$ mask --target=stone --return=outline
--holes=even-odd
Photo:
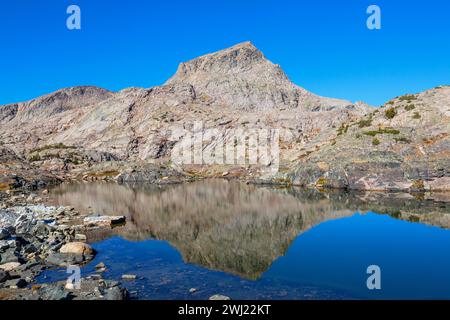
[[[66,244],[62,246],[59,252],[65,254],[72,254],[85,256],[88,255],[93,255],[95,254],[95,250],[89,245],[85,243],[81,242],[72,242]]]
[[[115,300],[113,301],[125,300],[128,294],[127,293],[126,289],[121,288],[117,286],[115,286],[104,290],[104,299],[107,300]]]
[[[17,268],[21,266],[21,263],[17,262],[11,262],[3,264],[0,265],[0,269],[6,271],[12,271]]]
[[[208,299],[211,300],[224,301],[231,300],[231,298],[230,297],[218,294],[212,296]]]
[[[123,224],[127,221],[125,216],[89,216],[91,217],[86,217],[84,220],[84,224],[85,224],[89,226],[112,227]]]
[[[55,253],[51,253],[45,260],[47,264],[59,266],[77,265],[89,260],[91,260],[91,256],[85,256],[77,254],[71,254]]]
[[[28,254],[36,252],[37,250],[36,246],[33,244],[31,243],[29,244],[25,246],[24,245],[23,252],[26,254]]]
[[[11,233],[9,229],[7,228],[0,228],[0,240],[3,240],[9,238],[11,235]]]
[[[75,284],[71,282],[67,282],[64,287],[65,289],[71,291],[71,290],[75,290]]]
[[[26,280],[21,278],[19,278],[15,279],[7,280],[4,284],[5,287],[16,289],[24,288],[27,286],[27,282]]]
[[[56,285],[50,285],[48,286],[42,287],[39,291],[40,298],[43,300],[54,300],[52,301],[68,300],[70,296],[70,293],[63,288],[62,286]]]
[[[101,262],[95,266],[95,268],[96,270],[101,269],[105,269],[106,267],[104,263],[102,262]]]
[[[0,253],[5,251],[6,250],[10,248],[10,246],[11,242],[9,241],[4,240],[0,240]],[[1,262],[1,257],[0,260]]]
[[[9,279],[9,277],[10,277],[8,272],[4,270],[0,270],[0,283],[2,283]]]
[[[77,241],[82,241],[82,242],[87,240],[87,236],[83,234],[80,234],[76,233],[74,239]]]
[[[15,263],[20,262],[21,259],[17,251],[13,248],[9,248],[1,254],[0,255],[0,263],[3,264],[13,262]]]

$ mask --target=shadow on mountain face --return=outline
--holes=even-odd
[[[276,189],[260,186],[248,185],[235,181],[211,180],[171,186],[160,187],[147,185],[125,185],[101,183],[63,185],[52,191],[56,204],[75,206],[77,209],[104,215],[124,215],[128,218],[126,226],[99,234],[95,234],[90,237],[90,241],[98,241],[115,234],[132,241],[151,239],[165,240],[178,249],[185,262],[237,275],[247,279],[258,279],[271,265],[278,258],[285,255],[292,241],[304,232],[326,221],[352,216],[356,213],[375,212],[382,214],[388,214],[394,218],[414,222],[420,222],[444,228],[450,228],[450,202],[435,197],[438,201],[434,201],[423,195],[371,193],[350,194],[338,192],[330,193],[293,188],[285,189]]]

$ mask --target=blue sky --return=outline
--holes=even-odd
[[[133,86],[150,87],[164,83],[176,70],[179,63],[201,55],[228,47],[240,42],[250,40],[272,61],[281,65],[293,82],[318,94],[379,105],[398,95],[422,91],[443,84],[450,84],[450,0],[411,1],[401,0],[290,0],[229,0],[225,1],[189,0],[156,1],[132,0],[123,1],[101,0],[17,0],[0,2],[0,104],[23,101],[65,87],[80,85],[94,85],[114,90]],[[382,12],[382,30],[373,31],[366,29],[366,8],[372,4],[380,5]],[[81,7],[82,14],[82,30],[70,31],[66,28],[66,8],[73,3]]]

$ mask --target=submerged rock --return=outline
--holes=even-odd
[[[99,270],[97,269],[102,269],[106,268],[105,264],[102,262],[101,262],[95,266],[95,269]]]
[[[220,301],[218,300],[224,301],[231,300],[231,298],[230,297],[218,294],[212,296],[208,299],[211,300],[215,300]]]

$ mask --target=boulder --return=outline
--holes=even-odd
[[[27,282],[26,280],[21,278],[16,278],[18,279],[12,279],[5,282],[5,287],[17,289],[18,287],[19,289],[24,288],[27,286]]]
[[[22,265],[18,262],[8,262],[10,263],[1,264],[0,266],[0,270],[7,271],[7,272],[12,271]]]
[[[46,262],[49,264],[58,266],[62,266],[75,265],[83,263],[84,261],[88,260],[93,256],[87,256],[87,259],[84,255],[70,254],[56,253],[52,253],[46,258]]]
[[[116,287],[112,287],[105,290],[104,291],[103,295],[105,300],[111,300],[115,301],[126,300],[128,295],[128,293],[126,289],[115,286]]]
[[[9,228],[0,228],[0,240],[3,240],[9,238],[11,236],[11,232],[10,232]]]
[[[81,242],[72,242],[62,246],[59,252],[65,254],[70,254],[86,256],[89,255],[95,255],[95,250],[89,245],[85,243]]]
[[[0,270],[0,283],[2,283],[9,279],[9,277],[10,277],[8,272],[4,270]]]
[[[13,244],[14,241],[10,242],[12,241],[0,240],[0,252],[3,252],[10,248]],[[0,260],[1,262],[1,257]]]
[[[43,287],[39,290],[40,299],[47,300],[54,300],[52,301],[59,300],[68,300],[70,297],[70,293],[65,290],[62,286],[56,285],[51,285]]]

